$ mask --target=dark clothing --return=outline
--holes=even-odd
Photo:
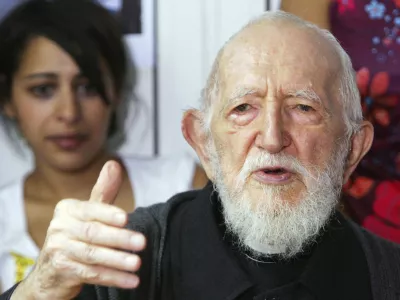
[[[337,300],[372,299],[370,289],[367,263],[361,247],[348,224],[340,214],[332,218],[324,233],[318,238],[318,243],[310,247],[303,255],[286,262],[276,259],[271,259],[266,263],[256,263],[236,249],[234,237],[227,235],[217,194],[212,192],[210,185],[200,193],[196,200],[186,202],[179,207],[171,220],[165,251],[163,277],[169,279],[164,286],[164,294],[168,292],[172,285],[174,293],[170,299],[189,299],[193,300],[210,299],[242,300],[253,299],[310,299]]]
[[[141,300],[160,300],[233,299],[237,300],[252,299],[353,299],[398,300],[400,296],[400,248],[396,245],[374,236],[337,214],[333,218],[315,245],[310,247],[303,256],[289,262],[275,261],[273,267],[268,264],[256,265],[235,249],[233,238],[226,235],[221,218],[218,199],[209,186],[203,190],[179,194],[166,203],[160,204],[147,208],[140,208],[130,215],[128,228],[142,233],[148,238],[148,246],[142,254],[142,267],[139,273],[141,284],[137,290],[123,290],[112,288],[86,286],[83,294],[77,299],[118,300],[128,299]],[[0,299],[9,299],[11,291],[2,295]]]

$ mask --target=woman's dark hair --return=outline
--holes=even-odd
[[[131,65],[131,61],[124,43],[121,27],[113,15],[95,1],[87,0],[28,0],[9,13],[0,24],[0,112],[6,103],[11,100],[11,91],[13,76],[20,66],[21,58],[28,44],[33,38],[40,37],[48,38],[57,44],[71,56],[80,68],[81,72],[97,90],[106,104],[110,104],[111,100],[107,96],[103,80],[104,70],[101,66],[105,64],[111,74],[115,92],[119,98],[125,97],[127,90],[131,93],[135,79],[134,69]],[[109,130],[110,137],[119,130],[117,116],[113,115]]]

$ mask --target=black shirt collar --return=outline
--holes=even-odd
[[[175,227],[179,225],[180,231],[173,232],[171,243],[179,245],[174,252],[172,261],[179,264],[182,291],[190,291],[190,295],[181,295],[183,299],[234,299],[253,285],[249,278],[240,266],[233,253],[224,240],[221,229],[223,225],[217,193],[213,191],[212,185],[208,185],[205,189],[199,192],[198,197],[183,207],[179,213],[180,217],[174,219],[179,220]],[[365,257],[355,235],[344,218],[339,214],[335,214],[315,248],[305,270],[299,279],[318,299],[331,300],[367,299],[369,292],[369,277]],[[365,293],[366,297],[359,297]],[[171,228],[174,228],[173,222]]]

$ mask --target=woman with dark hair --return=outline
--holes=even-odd
[[[91,189],[104,163],[111,159],[119,161],[124,170],[123,186],[114,204],[130,212],[137,206],[146,206],[161,201],[165,201],[175,193],[202,186],[207,180],[203,172],[191,158],[142,160],[117,156],[114,151],[123,140],[123,128],[129,94],[134,78],[119,26],[108,11],[93,1],[85,0],[32,0],[21,5],[11,12],[0,25],[0,103],[1,119],[11,137],[22,136],[33,152],[35,165],[33,171],[19,180],[0,189],[0,285],[4,290],[25,277],[33,264],[44,241],[47,229],[58,200],[66,198],[89,199]]]

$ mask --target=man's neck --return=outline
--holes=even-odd
[[[95,183],[102,168],[106,161],[113,158],[110,154],[103,153],[95,158],[90,164],[79,170],[68,172],[53,168],[47,164],[37,161],[36,166],[34,170],[27,180],[33,188],[37,194],[44,195],[40,198],[46,201],[52,201],[57,202],[61,199],[68,198],[88,199],[92,188]]]

